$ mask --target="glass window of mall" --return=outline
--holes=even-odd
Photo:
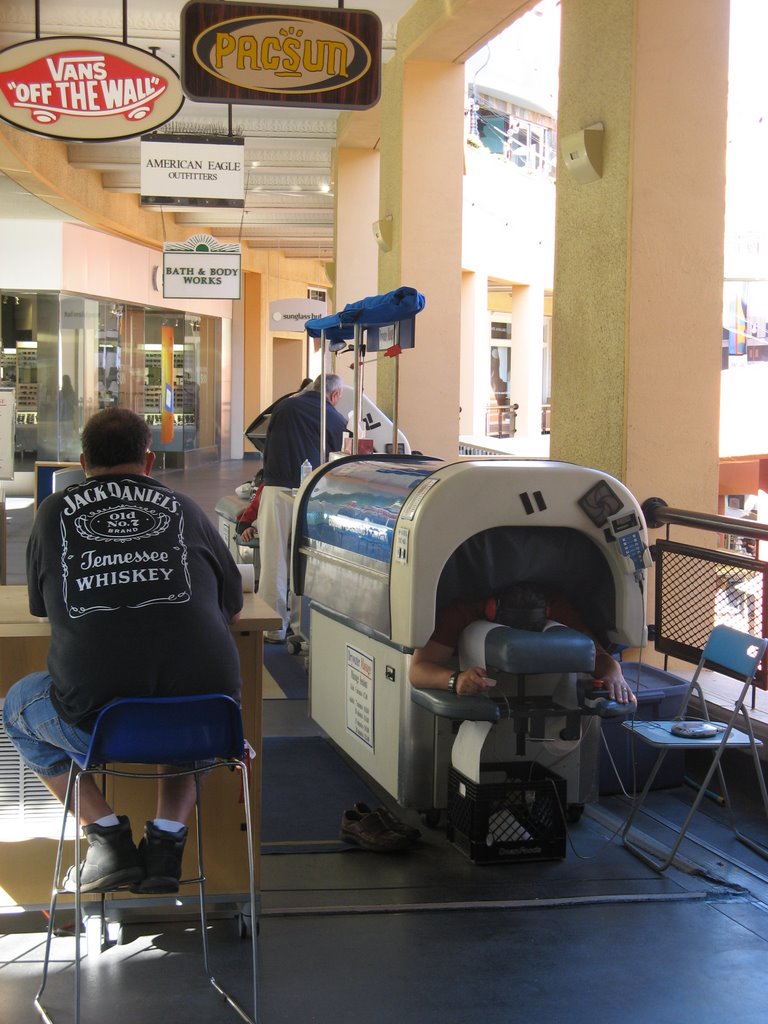
[[[91,414],[110,405],[126,406],[146,418],[153,431],[153,448],[162,467],[184,466],[184,454],[199,449],[219,449],[221,412],[221,324],[217,318],[136,306],[102,299],[55,292],[0,291],[0,386],[16,389],[15,471],[31,470],[35,461],[75,461],[79,458],[81,429]]]

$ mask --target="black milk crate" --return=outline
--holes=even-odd
[[[480,783],[474,783],[453,767],[449,769],[447,838],[475,864],[561,859],[566,853],[566,782],[559,775],[533,762],[505,762],[481,764]]]

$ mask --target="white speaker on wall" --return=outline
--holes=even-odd
[[[393,226],[393,220],[392,215],[388,215],[384,218],[373,222],[372,228],[375,240],[380,250],[384,252],[388,252],[392,249]]]
[[[579,184],[584,184],[598,180],[602,177],[603,157],[604,126],[601,121],[563,137],[560,142],[562,158],[569,172]]]

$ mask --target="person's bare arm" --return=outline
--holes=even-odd
[[[424,647],[414,651],[411,661],[409,677],[413,687],[424,689],[448,689],[450,680],[455,670],[450,665],[453,649],[430,639]],[[487,678],[485,669],[479,665],[459,672],[456,685],[456,693],[467,696],[485,693],[491,686],[495,685],[494,681]]]
[[[636,696],[623,676],[620,665],[608,652],[596,644],[595,668],[593,673],[594,679],[600,679],[604,681],[610,697],[619,703],[636,703]]]

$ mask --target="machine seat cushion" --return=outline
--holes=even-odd
[[[531,674],[592,672],[595,662],[595,645],[591,639],[578,631],[556,623],[542,632],[530,631],[501,626],[489,631],[485,639],[486,665],[489,669],[517,674]]]
[[[459,721],[478,721],[495,722],[499,720],[500,714],[499,708],[494,701],[484,696],[462,696],[439,689],[418,689],[412,686],[411,691],[412,701],[437,716]]]

